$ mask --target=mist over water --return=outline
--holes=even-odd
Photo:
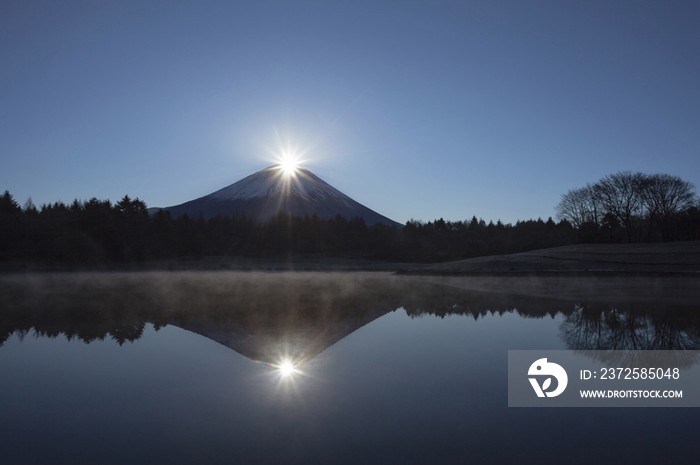
[[[544,296],[547,282],[393,276],[387,273],[144,272],[7,275],[0,277],[0,433],[0,448],[11,463],[250,463],[442,463],[530,461],[545,447],[550,452],[537,463],[583,462],[593,460],[592,445],[611,457],[596,463],[612,463],[622,457],[612,442],[627,449],[626,459],[661,452],[680,461],[691,453],[692,445],[676,438],[665,447],[651,446],[655,431],[641,426],[651,420],[679,439],[699,432],[690,410],[636,409],[558,409],[554,411],[507,409],[507,350],[528,349],[618,350],[623,349],[700,349],[700,308],[678,299],[668,303],[653,281],[631,280],[611,297],[609,283],[569,283]],[[279,368],[286,359],[297,370],[284,376]],[[682,366],[697,366],[697,360],[685,358]]]

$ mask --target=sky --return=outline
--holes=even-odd
[[[273,164],[284,151],[298,155],[305,167],[358,202],[396,221],[481,218],[506,223],[553,216],[561,194],[622,170],[673,174],[700,187],[700,3],[696,1],[340,1],[84,1],[0,1],[0,191],[8,190],[22,206],[29,197],[37,205],[59,201],[137,197],[154,207],[171,206],[204,196]]]

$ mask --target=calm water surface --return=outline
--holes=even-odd
[[[518,463],[688,463],[697,459],[697,409],[520,409],[507,407],[507,351],[517,349],[700,349],[700,308],[660,302],[618,301],[613,304],[477,292],[411,278],[371,274],[144,273],[134,274],[13,276],[0,279],[0,462],[5,463]],[[285,377],[279,368],[288,359],[297,371]]]

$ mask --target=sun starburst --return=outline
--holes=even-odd
[[[302,168],[309,160],[308,155],[313,145],[308,143],[294,141],[295,138],[290,134],[285,137],[275,130],[275,145],[268,148],[267,150],[274,162],[280,176],[287,178],[293,178],[303,172]]]
[[[293,176],[296,172],[299,166],[297,161],[294,157],[288,156],[284,156],[280,162],[280,168],[285,176]]]
[[[282,378],[287,378],[291,377],[297,373],[298,371],[290,359],[284,359],[277,367]]]

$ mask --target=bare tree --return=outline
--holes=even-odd
[[[646,177],[643,173],[626,171],[606,176],[593,186],[594,196],[601,204],[605,212],[613,215],[618,219],[625,229],[628,242],[632,242],[632,233],[635,225],[641,220],[645,205],[643,201],[642,192]]]
[[[555,208],[557,213],[555,214],[558,220],[566,220],[578,229],[585,223],[592,222],[599,225],[599,216],[598,201],[594,195],[593,185],[587,184],[584,188],[570,190],[565,194],[563,194],[561,199]]]
[[[582,188],[570,190],[564,195],[556,206],[557,219],[569,221],[580,232],[604,229],[609,230],[609,240],[613,242],[617,228],[623,227],[627,241],[642,240],[642,226],[645,222],[648,226],[648,239],[653,239],[657,233],[666,241],[672,240],[678,237],[696,237],[694,226],[700,205],[700,200],[695,193],[695,186],[679,177],[666,174],[647,175],[639,172],[622,171],[615,174],[606,176],[593,185],[588,184]],[[682,228],[683,232],[681,236],[677,235]]]
[[[673,233],[673,224],[680,214],[694,206],[697,198],[695,194],[695,186],[691,183],[683,180],[679,177],[666,174],[657,174],[646,177],[642,191],[642,196],[650,215],[650,221],[656,220],[664,241],[671,240]]]

